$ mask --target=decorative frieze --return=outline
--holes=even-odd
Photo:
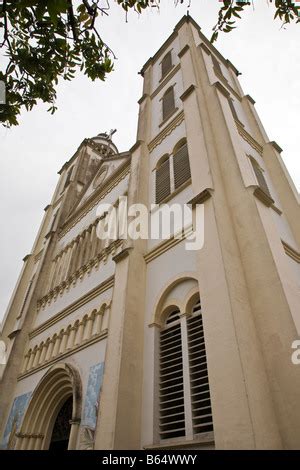
[[[38,300],[37,305],[37,311],[46,306],[51,304],[52,300],[56,300],[58,296],[62,296],[64,292],[69,290],[71,286],[75,286],[78,280],[82,280],[86,275],[90,273],[93,268],[98,269],[101,262],[106,263],[110,254],[113,256],[122,249],[123,241],[121,240],[116,240],[107,247],[102,250],[99,254],[78,269],[71,275],[65,280],[58,285],[53,288],[44,296]]]
[[[26,353],[24,358],[21,377],[27,374],[40,369],[59,359],[67,353],[72,353],[93,341],[101,338],[105,336],[108,330],[109,318],[109,312],[110,304],[104,303],[99,309],[95,309],[90,313],[85,316],[57,332],[32,348]]]

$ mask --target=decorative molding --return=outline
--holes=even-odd
[[[291,258],[295,261],[300,264],[300,253],[298,252],[292,247],[287,243],[285,241],[281,240],[285,253]]]
[[[86,202],[75,211],[66,222],[62,228],[61,232],[59,234],[58,239],[60,239],[74,227],[80,221],[105,197],[129,174],[130,170],[130,159],[118,168],[116,172],[112,177],[110,183],[104,186],[99,188]]]
[[[164,253],[183,241],[185,239],[191,234],[193,233],[193,229],[192,226],[190,226],[186,228],[185,227],[184,232],[181,236],[181,238],[176,238],[177,234],[172,236],[170,239],[166,240],[163,241],[145,255],[144,257],[146,264],[147,264],[163,254]]]
[[[65,352],[60,354],[54,358],[34,368],[33,368],[26,372],[19,375],[17,379],[19,381],[26,378],[35,373],[57,362],[59,362],[63,359],[88,347],[107,337],[108,333],[108,329],[104,331],[81,344]]]
[[[181,112],[177,114],[174,118],[148,145],[149,150],[150,154],[168,135],[170,135],[173,130],[181,124],[184,120],[184,111],[182,110]]]
[[[235,121],[238,132],[245,141],[262,156],[263,152],[263,147],[246,131],[238,121]]]
[[[184,102],[193,91],[195,91],[197,87],[195,86],[197,85],[191,84],[184,92],[180,97],[180,100]]]
[[[190,47],[187,43],[181,50],[178,54],[178,56],[181,60],[181,58],[190,48]]]
[[[63,295],[64,291],[69,289],[71,285],[75,286],[78,279],[83,279],[86,273],[90,273],[93,267],[98,268],[101,261],[103,260],[105,263],[109,254],[113,254],[114,256],[116,250],[122,246],[124,240],[116,240],[108,247],[102,250],[99,254],[89,261],[74,273],[67,278],[68,279],[61,282],[61,283],[37,301],[37,311],[39,311],[41,307],[45,309],[46,303],[50,304],[53,299],[55,300],[58,296],[58,294]]]
[[[114,276],[112,276],[103,282],[98,286],[82,296],[77,300],[61,311],[34,329],[29,333],[29,340],[40,334],[55,324],[71,314],[101,294],[114,286]]]
[[[274,202],[274,200],[262,190],[262,188],[258,186],[259,187],[256,187],[253,194],[262,202],[268,207],[269,207],[273,206]]]
[[[165,86],[169,81],[170,79],[174,77],[175,74],[179,71],[181,66],[180,63],[175,66],[173,66],[173,67],[163,79],[158,86],[152,93],[150,96],[151,99],[153,99]]]
[[[201,192],[190,200],[187,204],[193,205],[192,206],[192,207],[196,205],[197,204],[202,204],[212,196],[211,191],[210,193],[211,189],[209,188],[207,188]]]

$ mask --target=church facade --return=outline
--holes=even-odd
[[[300,218],[299,195],[281,159],[281,150],[276,142],[270,142],[255,110],[254,100],[241,89],[236,68],[211,45],[193,19],[185,15],[159,50],[142,68],[143,92],[139,105],[137,141],[129,151],[120,153],[112,141],[112,135],[102,134],[84,140],[72,158],[62,167],[57,187],[45,214],[31,253],[24,258],[24,265],[4,319],[0,339],[5,343],[7,364],[1,365],[0,418],[0,443],[4,449],[300,449],[300,366],[292,360],[293,347],[300,334]],[[103,239],[98,234],[109,211],[99,213],[99,206],[118,209],[125,199],[128,207],[138,204],[147,209],[150,222],[162,207],[190,207],[191,220],[179,238],[175,230],[167,237],[118,237]],[[187,240],[195,232],[203,233],[203,243],[196,249],[187,249]],[[200,206],[202,217],[198,225],[197,212]]]

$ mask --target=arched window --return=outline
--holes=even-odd
[[[175,88],[171,87],[164,93],[162,100],[163,120],[163,121],[167,119],[174,111],[175,109],[175,104],[174,89]]]
[[[163,79],[168,73],[171,70],[172,66],[172,55],[170,50],[164,57],[162,60],[161,65],[161,78]]]
[[[175,189],[179,188],[183,183],[190,179],[191,175],[189,159],[187,143],[185,139],[177,144],[174,149],[173,157],[174,171],[174,181]]]
[[[156,203],[158,204],[166,198],[171,193],[170,178],[170,166],[169,155],[164,155],[160,160],[157,166],[156,171],[156,183],[155,187]]]
[[[165,320],[160,332],[159,351],[159,411],[160,415],[159,426],[160,440],[186,437],[187,429],[192,429],[194,435],[213,431],[213,424],[208,372],[204,334],[200,299],[197,297],[189,302],[188,314],[182,315],[176,307],[172,308]]]

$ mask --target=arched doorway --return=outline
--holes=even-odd
[[[77,440],[81,415],[82,397],[82,389],[80,376],[77,370],[71,364],[56,364],[49,369],[39,383],[33,393],[18,434],[15,449],[29,450],[66,449],[75,449]]]
[[[72,412],[73,404],[73,398],[74,397],[70,396],[63,405],[59,411],[55,421],[51,437],[50,443],[49,450],[67,450],[68,448],[70,434],[71,428]]]

